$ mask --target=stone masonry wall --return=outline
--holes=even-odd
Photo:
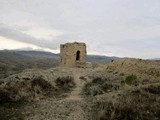
[[[60,50],[61,62],[61,66],[72,67],[77,67],[77,65],[77,64],[79,65],[80,62],[85,63],[86,61],[86,45],[87,44],[83,43],[73,42],[75,43],[71,43],[61,44],[60,46]],[[83,66],[84,68],[84,63]],[[78,66],[79,67],[80,67],[82,66]],[[79,54],[78,52],[79,50]]]

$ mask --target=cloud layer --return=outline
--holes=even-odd
[[[133,0],[135,1],[127,0],[78,0],[33,0],[24,0],[26,1],[18,0],[0,0],[0,39],[1,43],[5,43],[0,45],[0,49],[4,49],[5,47],[6,41],[17,41],[11,44],[18,47],[16,48],[25,47],[21,44],[18,44],[17,42],[25,44],[26,47],[37,48],[48,50],[55,50],[59,49],[59,44],[67,42],[71,42],[76,41],[85,42],[88,47],[88,53],[97,54],[101,54],[105,55],[114,56],[136,57],[145,58],[160,57],[160,0]],[[7,44],[6,48],[8,48]]]

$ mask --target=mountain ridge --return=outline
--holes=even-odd
[[[44,58],[56,58],[56,59],[60,57],[60,56],[59,52],[58,54],[44,51],[40,51],[28,50],[0,50],[0,53],[11,53],[23,55],[31,57]],[[101,59],[105,60],[103,59],[108,59],[112,60],[113,58],[113,60],[120,59],[120,57],[112,56],[98,55],[87,55],[87,60],[92,62],[96,62],[94,61],[98,59],[103,60]]]

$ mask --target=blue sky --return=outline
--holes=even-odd
[[[111,56],[129,57],[144,58],[155,58],[160,57],[160,0],[24,0],[26,1],[18,0],[0,0],[0,49],[36,49],[54,52],[59,52],[59,45],[62,43],[78,41],[87,43],[88,54],[95,54]]]

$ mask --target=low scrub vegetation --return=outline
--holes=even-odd
[[[16,77],[17,79],[13,81],[9,81],[1,84],[0,89],[0,101],[1,103],[10,102],[30,101],[31,101],[45,97],[49,97],[48,96],[52,97],[52,96],[56,97],[60,96],[65,93],[70,92],[75,86],[74,80],[73,77],[68,76],[64,77],[58,78],[52,82],[50,82],[47,80],[42,76],[37,76],[39,77],[34,77],[30,79],[30,78],[24,80],[24,79],[22,80],[17,77]],[[4,84],[4,86],[2,85]]]
[[[137,79],[137,76],[132,74],[132,75],[127,76],[125,80],[125,83],[129,85],[131,85],[135,83]]]
[[[116,84],[116,83],[103,78],[97,77],[98,78],[94,78],[91,82],[88,82],[84,87],[82,91],[82,94],[86,95],[90,95],[94,96],[106,93],[106,92],[110,92],[114,90],[118,90],[119,88],[119,84]]]
[[[67,77],[61,77],[57,78],[55,82],[58,89],[59,89],[64,92],[69,91],[73,88],[75,87],[75,85],[74,78],[70,76],[65,76]]]
[[[147,87],[145,87],[142,89],[149,93],[151,94],[158,95],[160,96],[160,84],[155,84],[157,85],[150,85]]]
[[[130,91],[128,91],[123,94],[117,99],[116,98],[116,102],[111,101],[103,102],[98,102],[96,106],[95,107],[97,111],[95,112],[97,113],[95,117],[96,118],[99,120],[160,120],[160,93],[159,95],[160,88],[160,84],[158,87],[157,85],[155,86],[153,85],[146,88],[141,88],[136,90]]]

